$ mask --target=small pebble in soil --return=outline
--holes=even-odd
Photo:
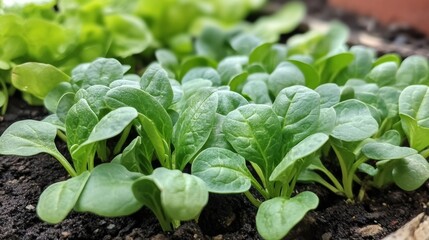
[[[27,205],[25,208],[28,210],[33,210],[36,208],[34,206],[30,204],[31,205]]]
[[[106,227],[109,231],[110,230],[112,229],[115,228],[115,224],[110,224]]]
[[[332,233],[331,232],[327,232],[327,233],[322,234],[322,240],[330,240],[332,237]]]
[[[71,232],[66,231],[62,231],[64,232],[61,232],[61,235],[65,238],[69,237],[71,234]]]
[[[376,224],[372,225],[368,225],[364,227],[356,229],[355,232],[359,234],[360,236],[365,237],[369,237],[374,236],[382,232],[383,230],[383,229],[379,224]]]

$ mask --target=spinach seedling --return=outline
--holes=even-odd
[[[302,86],[294,86],[281,91],[272,106],[257,104],[249,104],[241,106],[228,113],[222,125],[222,130],[225,137],[232,149],[213,147],[208,148],[199,153],[192,164],[192,173],[205,181],[210,191],[216,193],[236,193],[243,192],[255,206],[259,207],[256,219],[258,231],[264,238],[275,239],[284,237],[304,216],[308,211],[317,207],[319,198],[312,192],[303,192],[293,196],[295,185],[301,172],[308,166],[313,158],[318,155],[318,151],[329,139],[328,134],[317,132],[319,116],[319,95],[314,91]],[[252,185],[263,198],[262,202],[249,191]],[[246,165],[246,161],[250,163],[251,169]],[[305,111],[294,111],[298,109],[305,109]]]

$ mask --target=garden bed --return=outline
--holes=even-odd
[[[67,179],[67,173],[57,161],[48,155],[42,154],[31,158],[11,156],[1,156],[0,161],[0,223],[0,239],[130,239],[261,239],[255,228],[255,220],[256,208],[248,202],[244,195],[211,195],[209,203],[201,215],[199,223],[191,222],[185,223],[173,233],[164,234],[156,219],[148,209],[144,208],[131,216],[119,218],[109,218],[99,217],[92,214],[72,213],[66,220],[59,224],[51,225],[43,222],[37,217],[35,209],[40,193],[50,184]],[[394,187],[380,191],[370,191],[367,198],[363,203],[355,204],[348,203],[344,198],[336,196],[318,185],[306,186],[317,193],[322,201],[317,209],[309,213],[287,238],[296,239],[379,239],[396,230],[425,209],[429,196],[429,185],[425,184],[417,191],[408,193]],[[0,125],[1,132],[12,123],[21,119],[39,119],[46,115],[46,111],[39,107],[32,107],[25,104],[20,97],[15,96],[11,100],[11,105],[7,114]],[[62,145],[58,148],[65,154],[66,146]]]
[[[119,218],[109,218],[99,217],[92,214],[72,213],[60,224],[51,225],[43,222],[37,217],[35,208],[41,192],[50,184],[68,179],[67,173],[55,159],[45,154],[31,157],[0,156],[0,233],[0,239],[174,239],[261,239],[255,227],[255,217],[257,209],[242,195],[210,195],[209,202],[200,216],[198,222],[185,222],[173,233],[163,233],[158,221],[146,207],[131,216]],[[394,186],[387,189],[370,191],[362,203],[353,204],[317,185],[298,186],[297,191],[312,190],[322,199],[317,209],[309,212],[302,222],[297,225],[287,238],[292,239],[380,239],[399,228],[414,217],[425,210],[429,197],[429,186],[427,182],[419,190],[412,192],[405,192]],[[334,15],[347,22],[352,29],[350,44],[366,44],[377,43],[376,50],[380,53],[396,52],[404,56],[415,54],[429,56],[427,50],[429,45],[427,39],[412,30],[382,26],[370,19],[347,14],[328,8],[319,11],[321,4],[310,5],[310,16],[297,31],[305,31],[308,26],[315,25],[322,26],[328,18]],[[0,133],[14,122],[23,119],[40,119],[47,115],[46,111],[39,107],[27,106],[19,96],[13,96],[10,101],[10,108],[0,123]],[[66,145],[59,143],[58,148],[63,154],[67,153]]]

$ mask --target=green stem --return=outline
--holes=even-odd
[[[420,152],[420,153],[426,160],[429,156],[429,148],[426,149]]]
[[[61,164],[66,170],[71,177],[76,177],[78,175],[72,166],[68,161],[60,152],[56,151],[54,152],[50,152],[51,155],[58,160]]]
[[[67,137],[61,130],[57,130],[57,135],[62,141],[67,142]]]
[[[120,138],[115,146],[114,150],[113,151],[113,155],[115,156],[120,153],[122,148],[126,141],[129,135],[132,126],[130,123],[124,130],[122,133]]]
[[[342,157],[342,156],[335,145],[336,144],[332,144],[332,148],[333,148],[338,158],[339,163],[341,170],[342,176],[342,180],[344,191],[344,193],[348,199],[352,200],[354,197],[352,187],[353,182],[351,176],[350,178],[349,174],[345,160]]]
[[[0,79],[0,82],[3,94],[4,94],[5,100],[4,104],[1,111],[1,115],[5,115],[5,113],[6,113],[9,100],[9,93],[6,85],[4,81]]]
[[[323,168],[319,168],[318,170],[322,171],[334,185],[336,187],[333,187],[339,191],[344,192],[343,186],[341,184],[338,180],[328,169],[323,166]],[[331,186],[333,186],[332,185],[326,182],[328,184]]]
[[[259,207],[261,205],[261,201],[257,200],[250,192],[251,191],[247,191],[246,190],[245,195],[254,206]]]
[[[252,185],[264,198],[265,199],[269,199],[269,195],[268,193],[252,175],[251,180]]]

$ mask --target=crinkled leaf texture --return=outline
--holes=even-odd
[[[262,203],[258,210],[256,217],[256,224],[259,234],[266,239],[281,239],[303,218],[308,211],[316,208],[319,202],[317,195],[311,192],[305,191],[289,199],[278,197],[271,199]]]

